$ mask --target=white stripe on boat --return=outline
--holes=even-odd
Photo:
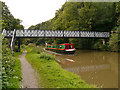
[[[67,51],[74,51],[76,49],[67,49],[69,50],[64,50]]]

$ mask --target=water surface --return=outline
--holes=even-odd
[[[91,50],[77,50],[75,54],[76,55],[56,55],[60,58],[65,62],[61,64],[62,67],[67,70],[76,74],[80,75],[82,79],[86,81],[88,84],[92,84],[102,88],[118,88],[118,53],[112,52],[95,51]],[[69,60],[69,59],[72,60],[76,61],[74,62],[67,61]]]

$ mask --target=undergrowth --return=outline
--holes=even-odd
[[[18,60],[18,56],[23,52],[16,53],[18,52],[14,52],[14,55],[12,55],[11,51],[7,44],[7,40],[3,40],[2,51],[2,89],[13,88],[20,88],[21,86],[22,77],[21,70],[21,63],[19,59]]]

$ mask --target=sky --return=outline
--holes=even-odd
[[[55,15],[56,10],[59,10],[63,4],[64,4],[66,0],[0,0],[4,2],[5,2],[5,3],[8,7],[10,11],[15,18],[20,18],[18,19],[22,20],[22,23],[21,23],[25,28],[26,29],[32,25],[36,25],[37,24],[48,20],[53,18]]]

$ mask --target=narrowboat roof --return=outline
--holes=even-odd
[[[49,45],[64,45],[68,44],[73,45],[73,44],[68,43],[65,43],[61,44],[46,44]]]

